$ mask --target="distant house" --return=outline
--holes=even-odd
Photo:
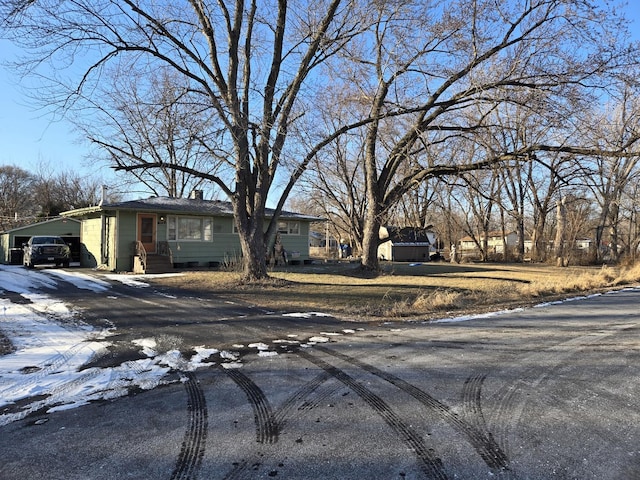
[[[312,257],[334,257],[339,255],[339,243],[337,239],[331,235],[329,235],[325,232],[317,231],[318,225],[315,224],[316,230],[312,229],[309,233],[309,252]],[[328,239],[328,245],[326,244]]]
[[[431,230],[411,227],[401,227],[385,226],[380,229],[379,236],[381,243],[378,248],[378,258],[383,260],[398,261],[429,261],[432,254],[436,254],[436,234]]]
[[[314,230],[310,230],[309,235],[309,243],[310,247],[323,248],[327,248],[327,233]],[[330,234],[328,237],[329,248],[334,249],[338,249],[339,243],[337,239]]]
[[[488,232],[487,241],[487,253],[503,253],[505,245],[508,251],[513,250],[518,244],[518,234],[515,232],[509,232],[505,233],[498,231]],[[476,254],[479,251],[478,246],[471,236],[461,238],[459,247],[461,256]],[[481,245],[484,241],[484,235],[478,237],[478,241]]]
[[[241,255],[240,241],[235,225],[232,207],[229,202],[203,200],[200,191],[187,198],[153,197],[144,199],[106,204],[63,212],[63,216],[81,220],[80,235],[83,247],[81,262],[83,266],[106,269],[112,271],[134,271],[138,272],[165,271],[175,267],[210,266],[239,259]],[[277,231],[289,259],[301,261],[309,258],[309,224],[317,218],[291,212],[281,212]],[[273,211],[267,210],[267,219]]]
[[[584,238],[580,238],[575,240],[575,248],[580,251],[589,251],[593,242],[592,239]]]
[[[80,257],[80,221],[70,218],[59,217],[16,228],[0,233],[0,263],[7,264],[22,264],[22,245],[27,242],[31,236],[38,235],[46,235],[61,236],[71,247],[73,261],[79,261]]]

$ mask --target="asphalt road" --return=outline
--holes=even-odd
[[[117,328],[112,351],[92,363],[99,366],[115,365],[141,354],[131,346],[131,340],[145,335],[162,336],[185,350],[197,344],[222,349],[248,343],[355,330],[309,348],[278,345],[278,356],[262,357],[253,350],[240,349],[242,368],[224,368],[219,361],[195,372],[174,372],[179,382],[70,410],[28,417],[0,428],[0,479],[293,479],[640,479],[640,291],[632,290],[462,322],[421,324],[354,324],[327,317],[297,318],[192,293],[115,285],[108,295],[68,287],[63,298],[81,310],[85,321],[99,327],[109,323]]]

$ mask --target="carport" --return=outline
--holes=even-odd
[[[72,257],[72,261],[77,262],[80,257],[80,221],[72,218],[56,217],[56,218],[19,227],[0,233],[0,263],[7,264],[22,264],[22,245],[27,242],[31,236],[38,235],[53,235],[62,237],[71,248]]]

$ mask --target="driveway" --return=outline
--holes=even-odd
[[[29,394],[0,408],[0,413],[11,419],[0,426],[0,479],[249,479],[272,478],[297,479],[483,479],[640,479],[640,290],[634,289],[489,316],[428,323],[370,324],[343,322],[316,312],[270,312],[215,297],[157,288],[143,278],[120,278],[77,270],[36,271],[29,287],[0,285],[6,322],[16,322],[18,307],[50,317],[65,329],[93,333],[81,342],[73,343],[52,360],[21,369],[22,376],[35,375]],[[41,298],[32,289],[63,302],[74,314],[66,317],[36,306]],[[72,366],[71,354],[90,341],[94,352],[82,366]],[[75,370],[67,382],[37,389],[64,370]],[[8,370],[2,384],[23,381]],[[0,355],[0,366],[18,355]],[[72,403],[83,395],[91,401]]]

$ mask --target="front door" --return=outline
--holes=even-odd
[[[155,214],[138,214],[138,232],[137,236],[138,241],[142,243],[147,253],[156,253],[156,227],[157,223]]]

